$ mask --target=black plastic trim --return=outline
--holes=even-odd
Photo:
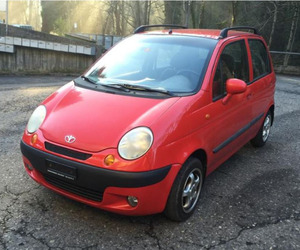
[[[110,170],[81,163],[56,156],[34,148],[21,141],[20,145],[22,153],[30,162],[33,168],[43,175],[49,175],[49,171],[47,171],[47,166],[46,162],[49,161],[55,162],[59,164],[76,168],[77,175],[75,179],[71,180],[66,178],[54,175],[52,176],[67,183],[71,183],[84,188],[100,192],[104,192],[107,187],[123,187],[132,188],[149,186],[161,181],[168,175],[171,165],[154,170],[142,172],[130,172]]]
[[[74,183],[68,183],[64,181],[54,177],[48,174],[44,174],[43,176],[46,181],[50,184],[54,186],[69,192],[88,199],[91,200],[99,202],[101,202],[103,198],[103,192],[99,191],[91,190],[93,189],[83,188],[78,186],[73,184]]]
[[[225,28],[221,30],[219,38],[222,39],[227,37],[228,35],[228,31],[231,30],[240,30],[242,29],[253,30],[254,34],[260,35],[259,34],[259,33],[256,28],[248,26],[237,26],[235,27],[231,27]]]
[[[251,81],[246,84],[249,85],[250,85],[263,78],[266,76],[267,76],[273,72],[267,72],[257,77]]]
[[[225,147],[230,143],[236,139],[245,132],[257,122],[264,116],[264,113],[263,113],[259,115],[259,116],[252,120],[252,121],[242,128],[236,133],[232,136],[223,142],[218,146],[214,149],[213,148],[213,153],[217,153],[218,152]]]
[[[45,148],[50,151],[60,154],[68,156],[74,158],[82,160],[86,160],[92,156],[92,154],[83,153],[75,150],[73,150],[59,146],[56,145],[48,142],[45,142]]]
[[[185,26],[178,25],[168,24],[164,24],[160,25],[160,24],[158,25],[144,25],[140,26],[134,30],[134,34],[141,33],[145,31],[146,29],[151,28],[155,28],[159,27],[166,28],[172,28],[183,29],[187,29],[187,27]]]

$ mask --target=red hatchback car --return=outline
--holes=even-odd
[[[249,141],[256,147],[263,146],[267,141],[274,116],[275,75],[265,41],[253,27],[239,27],[213,30],[188,29],[167,24],[168,29],[146,32],[146,29],[160,26],[140,26],[134,34],[120,42],[99,59],[85,74],[64,86],[50,96],[37,107],[30,118],[21,141],[21,149],[26,171],[36,181],[46,187],[70,198],[98,208],[126,215],[143,215],[164,212],[170,218],[177,221],[186,220],[194,211],[199,198],[204,178]],[[253,30],[253,33],[236,30]]]

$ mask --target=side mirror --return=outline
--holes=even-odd
[[[222,101],[224,105],[228,102],[232,95],[243,93],[245,92],[247,88],[247,84],[242,80],[234,78],[231,78],[226,81],[226,88],[227,94]]]

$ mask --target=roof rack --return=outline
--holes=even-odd
[[[141,33],[145,31],[146,29],[150,28],[159,27],[174,28],[178,28],[187,29],[187,27],[185,26],[176,25],[168,24],[165,24],[161,25],[144,25],[140,26],[136,29],[134,30],[134,34]]]
[[[253,30],[253,33],[259,35],[259,33],[256,28],[248,26],[235,26],[237,27],[233,27],[225,28],[221,30],[219,38],[222,39],[227,37],[228,35],[228,31],[231,30],[240,30],[242,29]]]

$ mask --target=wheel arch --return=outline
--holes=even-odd
[[[201,162],[203,166],[204,170],[204,176],[206,176],[207,164],[207,155],[205,151],[206,150],[200,149],[197,150],[191,154],[188,158],[194,157],[195,158],[199,159]]]

